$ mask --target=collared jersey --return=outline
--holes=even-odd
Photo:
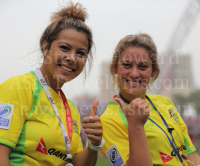
[[[9,157],[12,166],[19,166],[38,165],[42,166],[51,165],[64,166],[66,163],[66,147],[59,121],[47,96],[45,91],[41,85],[34,72],[29,73],[11,78],[0,85],[0,143],[8,146],[12,148],[12,151]],[[73,157],[82,150],[82,144],[80,136],[80,115],[76,106],[69,100],[67,100],[69,105],[72,116],[72,132],[71,153]],[[49,87],[50,92],[66,129],[67,131],[66,112],[61,96]],[[8,104],[12,111],[8,116],[6,113],[5,104]],[[8,125],[10,119],[10,126]]]
[[[126,118],[120,107],[116,101],[111,101],[107,107],[104,113],[101,117],[102,126],[104,130],[103,137],[106,141],[104,147],[101,152],[106,156],[107,156],[111,163],[114,162],[113,158],[116,157],[112,154],[108,154],[113,145],[115,145],[122,158],[125,164],[127,163],[129,158],[129,148],[128,127],[128,123]],[[152,101],[159,111],[163,116],[168,124],[170,128],[175,128],[172,132],[173,135],[180,153],[180,155],[185,154],[190,154],[196,151],[196,150],[188,134],[187,128],[183,120],[179,114],[176,108],[170,99],[163,96],[157,95],[147,95]],[[144,127],[148,141],[148,144],[152,158],[153,164],[156,166],[182,166],[180,161],[173,149],[167,137],[163,131],[159,127],[149,120],[148,119],[144,126]],[[150,105],[150,118],[152,119],[164,129],[167,134],[171,137],[165,125],[157,111]]]

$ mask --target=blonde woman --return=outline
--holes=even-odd
[[[186,126],[173,103],[169,98],[159,95],[151,95],[145,94],[149,84],[155,80],[159,75],[160,71],[157,59],[157,49],[152,39],[148,34],[139,34],[126,36],[120,40],[115,50],[110,68],[111,73],[118,85],[119,89],[119,94],[115,97],[114,101],[110,101],[104,113],[101,117],[101,120],[104,131],[103,136],[106,142],[102,151],[101,151],[110,161],[112,165],[145,166],[151,166],[152,164],[156,166],[175,166],[188,165],[184,159],[186,157],[191,160],[194,164],[200,164],[200,159],[197,153],[195,152],[196,150],[189,137]]]

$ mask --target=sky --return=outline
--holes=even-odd
[[[64,85],[63,89],[68,99],[69,98],[74,98],[78,95],[88,94],[98,96],[100,91],[94,82],[98,80],[101,73],[100,64],[105,61],[110,61],[115,48],[119,40],[125,36],[131,34],[135,34],[140,32],[149,34],[153,39],[157,46],[158,52],[163,52],[166,50],[167,46],[173,39],[172,34],[185,10],[190,0],[141,0],[79,0],[81,1],[73,0],[73,2],[80,2],[87,10],[89,17],[85,24],[90,26],[93,33],[95,46],[93,66],[89,76],[88,76],[84,82],[84,74],[74,80]],[[61,5],[65,5],[67,1],[63,0],[0,0],[0,54],[1,58],[0,63],[0,83],[13,76],[20,75],[35,69],[41,65],[38,62],[38,58],[42,55],[39,49],[39,41],[44,29],[48,26],[51,14],[59,9]],[[200,58],[199,54],[200,32],[200,18],[198,14],[191,31],[188,35],[179,51],[180,53],[192,55],[192,73],[194,77],[195,87],[200,88],[199,66]]]

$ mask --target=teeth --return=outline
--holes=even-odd
[[[62,66],[60,67],[67,71],[71,71],[70,72],[73,70],[64,66]]]
[[[128,83],[133,84],[139,84],[141,82],[139,81],[135,82],[131,81],[128,81]]]

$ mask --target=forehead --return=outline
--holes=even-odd
[[[56,40],[60,42],[65,42],[71,45],[75,45],[82,48],[88,49],[88,41],[86,36],[85,33],[80,31],[80,32],[74,29],[65,29],[63,30],[59,33],[57,40],[56,38]]]
[[[120,56],[120,60],[132,61],[141,62],[139,61],[145,62],[143,61],[147,62],[151,62],[149,61],[151,60],[147,50],[145,48],[141,47],[127,47],[129,48],[125,48],[124,51],[121,52]]]

